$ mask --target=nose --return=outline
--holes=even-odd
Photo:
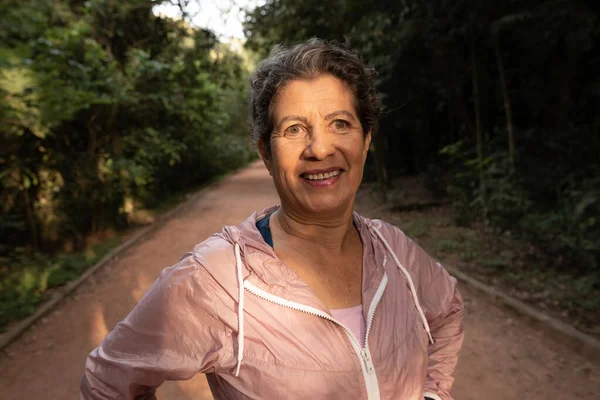
[[[303,154],[306,159],[323,160],[335,153],[335,147],[333,141],[333,135],[329,134],[324,128],[313,128],[308,136],[308,141]]]

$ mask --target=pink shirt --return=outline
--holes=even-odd
[[[365,336],[365,330],[366,330],[364,317],[363,315],[362,304],[354,307],[339,309],[332,309],[330,310],[333,317],[351,330],[359,341],[360,346],[364,346]]]

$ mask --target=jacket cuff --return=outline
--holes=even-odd
[[[442,398],[438,395],[432,392],[424,392],[423,395],[426,398],[428,398],[432,400],[442,400]]]

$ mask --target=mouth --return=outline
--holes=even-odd
[[[342,171],[341,169],[331,169],[333,170],[319,171],[311,171],[301,174],[301,177],[306,180],[318,182],[319,181],[325,181],[336,177],[340,175]]]

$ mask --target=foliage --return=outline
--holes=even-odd
[[[274,43],[288,44],[314,36],[351,44],[378,72],[377,82],[387,108],[380,129],[387,167],[398,172],[439,174],[430,178],[432,189],[445,180],[459,220],[464,225],[481,219],[495,233],[509,232],[553,256],[568,259],[584,274],[599,274],[600,231],[598,227],[599,183],[600,122],[597,105],[600,101],[600,77],[596,72],[600,66],[600,32],[597,7],[588,2],[559,0],[523,0],[476,2],[467,0],[337,1],[328,16],[321,5],[309,0],[268,0],[247,17],[248,46],[265,54]]]
[[[2,286],[0,296],[5,299],[14,296],[17,310],[8,314],[17,315],[38,301],[45,287],[65,283],[89,264],[63,260],[50,267],[28,268],[29,260],[46,257],[62,250],[84,250],[89,237],[107,230],[125,228],[134,208],[156,206],[174,193],[184,192],[247,162],[252,153],[246,138],[246,82],[248,73],[240,56],[218,41],[212,32],[188,26],[185,21],[154,16],[151,9],[161,1],[135,0],[124,2],[47,0],[9,0],[0,4],[0,112],[0,217]]]
[[[49,291],[54,288],[61,286],[67,282],[76,278],[88,267],[96,263],[118,244],[118,236],[108,241],[91,246],[86,252],[66,254],[49,257],[39,254],[20,254],[12,259],[13,269],[10,264],[6,271],[0,271],[0,332],[4,329],[9,322],[26,317],[34,312],[38,304],[46,298]]]

